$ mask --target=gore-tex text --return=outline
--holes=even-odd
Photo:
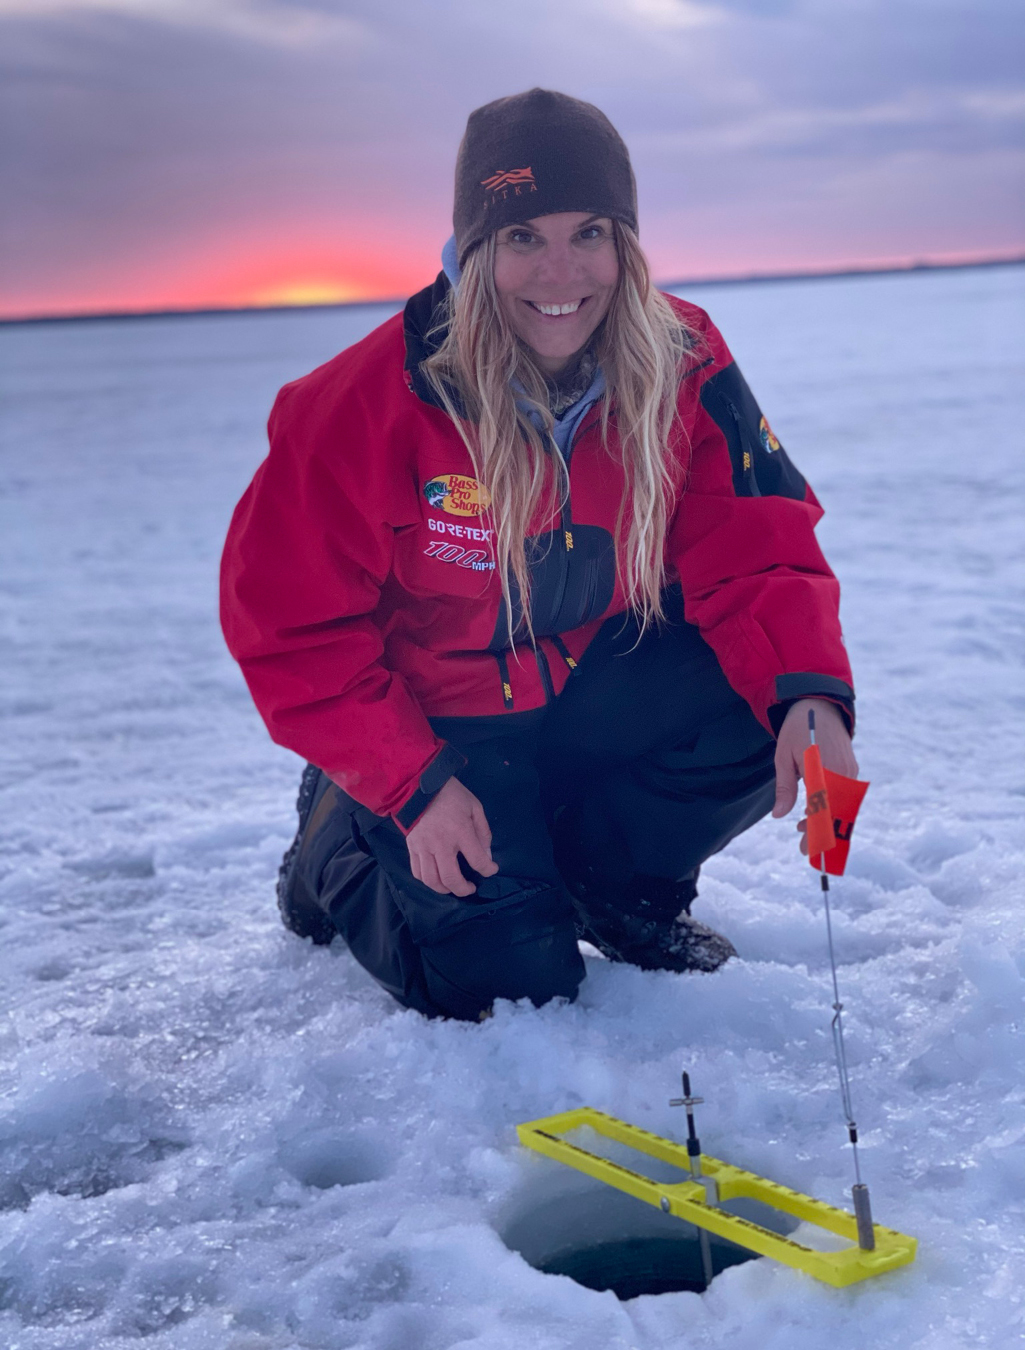
[[[460,525],[428,517],[427,523],[429,529],[438,533],[450,535],[461,538],[466,538],[481,542],[490,543],[492,536],[492,531],[469,526]]]

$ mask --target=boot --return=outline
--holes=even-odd
[[[284,926],[302,938],[311,938],[315,945],[329,945],[338,932],[305,883],[301,866],[307,830],[314,812],[323,800],[328,789],[333,786],[330,779],[313,764],[307,764],[302,776],[297,802],[299,828],[280,865],[277,883],[278,906]]]
[[[646,970],[697,971],[712,973],[738,953],[728,939],[690,916],[690,907],[697,894],[697,870],[691,875],[677,880],[636,874],[618,896],[602,895],[592,880],[594,869],[588,866],[583,877],[570,886],[578,912],[578,936],[589,942],[610,960],[632,964]]]

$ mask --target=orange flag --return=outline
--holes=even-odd
[[[832,875],[842,875],[846,866],[854,824],[869,784],[823,768],[818,745],[811,745],[804,751],[804,778],[807,796],[806,818],[809,861],[813,868],[821,870],[824,856],[825,871]]]
[[[825,768],[824,773],[829,807],[836,844],[824,854],[826,873],[839,876],[843,874],[849,853],[851,836],[860,807],[870,783],[843,776]],[[809,861],[818,871],[821,867],[821,855],[810,856]]]
[[[805,749],[803,763],[806,795],[807,842],[809,857],[825,853],[833,849],[836,843],[824,769],[818,745],[810,745]]]

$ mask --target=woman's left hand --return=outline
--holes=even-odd
[[[776,797],[772,816],[778,818],[787,815],[796,803],[799,779],[803,776],[803,754],[810,741],[808,726],[808,710],[815,711],[816,737],[824,767],[848,777],[857,777],[858,767],[845,721],[838,706],[826,700],[812,698],[796,701],[789,710],[778,737],[775,758],[776,780]],[[802,832],[805,824],[803,819],[797,826]],[[806,844],[802,838],[801,851],[806,852]]]

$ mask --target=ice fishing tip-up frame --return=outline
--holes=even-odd
[[[914,1238],[876,1224],[874,1251],[860,1249],[855,1215],[704,1154],[700,1156],[701,1179],[665,1184],[587,1151],[562,1136],[586,1125],[602,1136],[686,1171],[691,1167],[686,1147],[596,1110],[586,1107],[518,1125],[521,1144],[612,1186],[715,1235],[804,1272],[835,1287],[843,1287],[912,1263],[918,1246]],[[813,1250],[766,1228],[717,1208],[720,1202],[743,1198],[757,1201],[851,1241],[851,1247],[832,1252]]]

